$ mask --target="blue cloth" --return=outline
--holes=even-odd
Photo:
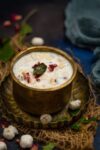
[[[94,62],[94,56],[93,51],[88,49],[84,49],[76,47],[70,43],[65,42],[61,40],[57,40],[52,42],[53,44],[53,46],[57,47],[67,52],[72,55],[78,59],[80,63],[83,67],[84,72],[88,75],[90,75],[90,74],[92,70],[92,66]],[[97,131],[95,136],[94,143],[95,150],[100,150],[100,123],[99,121]]]
[[[75,59],[79,59],[80,63],[83,67],[84,70],[86,74],[90,74],[92,69],[93,58],[94,56],[93,55],[93,51],[92,51],[88,49],[84,49],[76,47],[70,43],[68,43],[62,40],[57,40],[51,43],[53,43],[53,46],[57,47],[67,52],[73,56],[77,58]]]
[[[94,54],[95,62],[93,66],[93,68],[91,74],[93,80],[95,84],[99,89],[100,87],[100,47],[96,47],[94,51]]]
[[[100,8],[100,0],[72,0],[66,8],[65,11],[65,17],[66,15],[65,22],[65,26],[66,30],[65,33],[67,37],[71,40],[71,42],[79,46],[85,47],[87,46],[96,45],[94,46],[100,45],[100,18],[99,14]]]

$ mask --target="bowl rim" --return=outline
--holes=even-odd
[[[48,91],[52,91],[59,90],[67,86],[72,82],[76,75],[77,71],[77,66],[72,57],[68,54],[62,50],[54,47],[48,46],[31,46],[33,47],[26,48],[26,50],[20,52],[12,59],[10,67],[10,73],[12,78],[16,83],[24,88],[37,91],[45,91],[43,92]],[[26,85],[20,82],[15,75],[13,71],[13,68],[16,62],[23,56],[29,53],[34,52],[36,51],[41,51],[39,52],[43,51],[48,52],[53,52],[63,56],[64,57],[70,62],[73,68],[73,73],[70,79],[56,87],[47,88],[43,89],[39,88],[41,89],[37,88],[29,87]]]

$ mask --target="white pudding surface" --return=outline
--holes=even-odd
[[[58,86],[66,82],[67,81],[72,77],[73,73],[73,68],[70,62],[64,57],[59,54],[58,54],[51,52],[30,52],[30,53],[25,55],[18,59],[13,68],[13,71],[16,78],[23,84],[29,87],[41,89],[53,88]],[[38,64],[39,63],[44,63],[47,67],[46,71],[40,76],[37,78],[35,77],[33,73],[34,69],[34,65]],[[52,70],[52,66],[56,66],[53,68]]]

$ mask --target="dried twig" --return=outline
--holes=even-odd
[[[32,10],[28,13],[24,19],[23,18],[22,24],[26,23],[37,11],[37,9],[33,9],[35,10]]]

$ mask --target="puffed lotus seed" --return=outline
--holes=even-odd
[[[44,44],[44,39],[40,37],[34,37],[34,39],[33,37],[31,41],[32,45],[39,45],[40,46]]]
[[[12,130],[16,136],[18,133],[18,132],[17,128],[11,125],[9,125],[8,128]]]
[[[40,119],[41,123],[45,125],[46,124],[50,123],[52,120],[52,116],[48,114],[44,114],[40,116]]]
[[[23,148],[31,148],[33,143],[33,137],[31,135],[27,134],[26,135],[22,135],[20,139],[20,146]]]
[[[69,103],[69,107],[71,110],[75,110],[80,108],[81,104],[81,100],[76,100],[74,101],[70,101]]]
[[[1,141],[0,142],[0,150],[7,150],[7,146],[5,142]]]
[[[12,129],[9,129],[9,126],[8,128],[4,128],[3,133],[3,137],[8,140],[12,140],[15,136],[15,134]]]

